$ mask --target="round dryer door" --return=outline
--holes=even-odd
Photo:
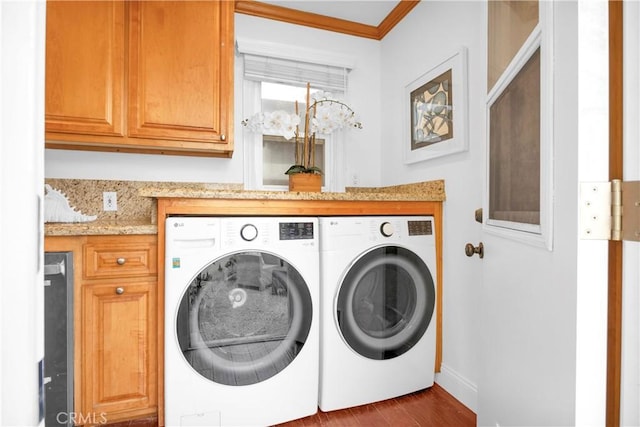
[[[344,339],[353,350],[365,357],[378,360],[390,359],[399,356],[408,351],[421,339],[430,323],[433,315],[435,303],[435,288],[432,276],[427,266],[418,255],[407,249],[395,246],[386,246],[371,250],[359,258],[350,268],[344,277],[338,293],[336,312],[339,329]]]
[[[277,374],[292,362],[304,346],[311,327],[312,300],[308,287],[298,271],[284,260],[273,254],[265,252],[240,252],[227,255],[212,262],[199,272],[184,292],[177,314],[176,329],[178,343],[187,362],[202,376],[216,383],[235,386],[254,384],[265,380]]]

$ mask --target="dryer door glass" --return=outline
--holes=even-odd
[[[428,268],[421,258],[413,252],[404,248],[395,246],[385,246],[368,251],[354,263],[345,275],[340,287],[337,302],[336,313],[339,328],[344,339],[353,350],[367,358],[381,360],[394,358],[408,351],[420,340],[430,323],[433,315],[435,304],[435,288],[433,279]]]
[[[199,272],[189,285],[184,293],[177,313],[176,328],[177,339],[186,361],[202,376],[217,383],[228,385],[248,385],[263,381],[275,375],[293,361],[304,345],[311,327],[312,300],[307,285],[298,271],[284,260],[273,254],[265,252],[240,252],[227,255],[212,262]]]

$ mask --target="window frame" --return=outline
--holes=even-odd
[[[263,135],[243,129],[244,151],[244,186],[246,190],[281,191],[288,191],[288,185],[263,185]],[[335,132],[329,135],[317,135],[324,140],[324,147],[325,167],[323,171],[324,184],[321,189],[324,192],[331,191],[338,192],[344,180],[344,169],[338,166],[340,157],[337,152],[336,147],[341,145],[342,132]],[[249,117],[261,110],[261,82],[243,78],[243,117]]]

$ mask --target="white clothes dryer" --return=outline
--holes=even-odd
[[[212,426],[256,426],[277,424],[317,413],[319,340],[319,251],[317,218],[269,217],[171,217],[166,219],[165,306],[165,422],[167,426],[189,425]]]
[[[430,387],[434,383],[436,332],[436,257],[434,217],[389,216],[385,217],[319,217],[320,233],[321,285],[320,370],[319,408],[328,411],[361,405],[399,396]]]

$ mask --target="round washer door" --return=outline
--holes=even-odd
[[[212,262],[199,272],[184,292],[179,306],[175,325],[178,344],[186,361],[202,376],[216,383],[234,386],[248,385],[258,383],[276,375],[292,362],[304,346],[311,327],[312,299],[306,283],[299,272],[285,260],[271,253],[254,251],[229,254]]]
[[[364,254],[350,267],[341,284],[337,299],[336,313],[338,326],[344,340],[357,353],[370,359],[381,360],[389,359],[399,356],[408,351],[421,339],[431,322],[435,305],[435,288],[432,276],[424,261],[412,251],[398,246],[384,246],[372,250]]]

